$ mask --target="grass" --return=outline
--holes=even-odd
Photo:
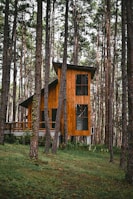
[[[119,167],[119,154],[115,155],[115,160],[113,164],[109,162],[109,154],[106,152],[94,151],[74,150],[59,150],[56,156],[52,154],[47,155],[43,153],[43,147],[39,147],[39,160],[37,161],[30,160],[28,156],[29,150],[29,146],[10,144],[5,144],[4,146],[0,146],[0,198],[3,199],[81,199],[133,199],[133,187],[124,181],[125,176],[124,172]]]

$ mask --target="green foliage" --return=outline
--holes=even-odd
[[[28,132],[28,131],[24,133],[22,137],[22,144],[30,144],[30,142],[31,132]]]
[[[80,149],[74,150],[58,150],[58,154],[56,155],[51,154],[47,155],[44,154],[44,147],[39,147],[39,160],[33,161],[28,158],[29,146],[25,145],[5,144],[4,146],[0,145],[0,198],[11,199],[21,199],[26,198],[39,199],[54,199],[59,198],[70,199],[68,198],[86,199],[90,198],[97,199],[126,199],[124,198],[133,199],[133,191],[132,186],[127,184],[124,180],[125,176],[124,171],[119,168],[119,160],[118,156],[115,156],[115,160],[113,164],[109,163],[109,153],[101,153],[97,146],[97,151],[79,150]]]
[[[104,145],[97,145],[89,144],[89,145],[85,143],[79,142],[76,143],[68,142],[67,145],[62,144],[60,145],[60,149],[65,150],[77,150],[81,151],[81,150],[85,151],[98,152],[105,153],[109,153],[109,152],[108,148]],[[114,154],[120,154],[121,150],[121,149],[117,147],[113,147],[113,150]]]
[[[15,136],[12,134],[8,135],[10,134],[5,135],[5,142],[11,144],[15,143],[16,144],[29,145],[30,144],[31,132],[28,132],[28,131],[24,133],[23,136]],[[40,146],[44,146],[45,144],[45,137],[44,136],[40,136],[38,141],[39,145]]]
[[[5,134],[4,138],[5,142],[9,143],[12,144],[10,143],[15,143],[16,141],[16,137],[12,134]]]

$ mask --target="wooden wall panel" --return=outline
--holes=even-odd
[[[90,99],[90,86],[91,74],[88,72],[76,70],[68,70],[67,73],[67,104],[68,122],[68,134],[71,135],[76,135],[81,136],[86,135],[90,135],[91,124],[91,120],[90,118],[91,114]],[[81,130],[76,130],[76,104],[87,104],[88,106],[88,130],[80,131]],[[76,96],[75,90],[76,86],[76,75],[79,74],[88,74],[88,96]]]
[[[28,128],[30,129],[31,128],[32,114],[32,104],[31,102],[28,106]]]
[[[68,124],[68,135],[77,136],[87,136],[91,134],[91,114],[90,95],[90,89],[91,77],[91,73],[87,71],[72,70],[68,69],[67,72],[67,82],[66,80],[67,86],[66,94],[67,96],[67,106]],[[76,130],[76,105],[78,104],[87,104],[88,106],[88,130],[80,131],[82,130]],[[58,70],[58,84],[50,88],[49,93],[49,100],[48,104],[49,112],[49,117],[51,121],[52,119],[52,109],[55,108],[57,109],[58,105],[58,98],[60,82],[61,73],[61,69],[59,67]],[[88,74],[88,96],[76,96],[75,90],[76,86],[76,75],[79,74]],[[31,114],[32,104],[29,104],[28,111],[28,121],[31,121]],[[41,99],[41,101],[40,108],[42,112],[44,109],[44,97],[42,94]],[[63,126],[63,120],[61,120],[61,126]]]

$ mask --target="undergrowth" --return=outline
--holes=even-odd
[[[75,148],[68,148],[63,150],[59,149],[56,155],[50,154],[46,155],[44,152],[44,147],[39,147],[39,159],[35,161],[29,158],[29,145],[11,144],[5,144],[4,146],[0,146],[0,198],[5,199],[50,199],[68,199],[72,198],[81,199],[79,198],[86,199],[126,199],[124,198],[133,199],[133,187],[125,182],[125,175],[124,171],[119,168],[119,155],[115,155],[114,159],[114,163],[109,163],[109,155],[108,151],[104,150],[104,146],[96,146],[95,151],[93,145],[90,151],[86,146],[84,150],[83,147]]]

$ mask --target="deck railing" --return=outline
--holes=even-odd
[[[22,121],[24,122],[12,122],[6,123],[5,128],[5,130],[7,130],[11,132],[14,131],[22,131],[31,130],[32,126],[32,122],[26,122]],[[40,122],[39,127],[40,125],[39,130],[44,130],[45,128],[45,122]],[[53,129],[55,129],[55,122],[51,121],[50,123],[50,127],[51,131]]]

